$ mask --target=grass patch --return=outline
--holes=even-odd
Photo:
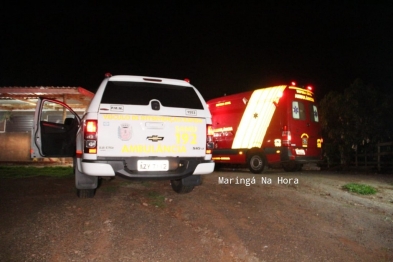
[[[159,207],[161,208],[165,206],[165,197],[156,192],[153,191],[148,193],[148,197],[150,200],[151,204],[157,207]]]
[[[19,166],[0,166],[0,178],[22,178],[33,177],[44,176],[60,178],[69,177],[73,176],[73,167],[59,167],[61,166],[53,167],[41,167]]]
[[[351,192],[357,193],[363,195],[367,195],[374,194],[378,191],[373,187],[368,185],[354,183],[350,183],[343,186],[343,189],[347,190]]]

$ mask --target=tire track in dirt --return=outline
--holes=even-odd
[[[226,211],[216,207],[222,202],[222,201],[216,187],[205,184],[203,188],[198,188],[198,192],[192,192],[196,194],[207,196],[203,198],[203,201],[194,202],[192,210],[186,207],[184,203],[180,205],[172,215],[174,217],[182,223],[191,228],[197,233],[200,242],[202,246],[208,245],[212,246],[213,252],[216,252],[217,261],[260,261],[255,255],[251,253],[233,228],[233,222],[229,217],[231,213],[238,212],[237,208],[228,206]],[[238,225],[241,227],[248,227],[247,220],[246,222],[243,217],[241,220],[237,220]],[[187,215],[191,212],[195,213],[194,216]],[[203,223],[207,221],[209,223]]]

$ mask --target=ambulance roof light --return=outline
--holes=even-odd
[[[110,73],[106,73],[105,76],[105,78],[108,78],[112,76],[112,74]]]
[[[294,81],[292,81],[291,84],[292,86],[296,86],[296,82]]]
[[[187,81],[185,82],[190,83],[190,80],[187,78],[185,78],[184,81]]]
[[[307,86],[307,90],[313,91],[311,90],[313,90],[312,86],[308,85],[310,86]]]

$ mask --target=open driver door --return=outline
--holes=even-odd
[[[38,98],[33,125],[31,144],[31,158],[58,157],[74,157],[76,150],[76,136],[81,120],[79,116],[66,104],[61,101],[43,98]]]

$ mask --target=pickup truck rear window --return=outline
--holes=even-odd
[[[151,100],[155,99],[159,100],[162,106],[169,107],[199,109],[204,109],[199,97],[193,88],[183,86],[160,84],[151,83],[131,82],[109,81],[105,89],[101,102],[107,104],[118,104],[141,105],[148,105]]]

